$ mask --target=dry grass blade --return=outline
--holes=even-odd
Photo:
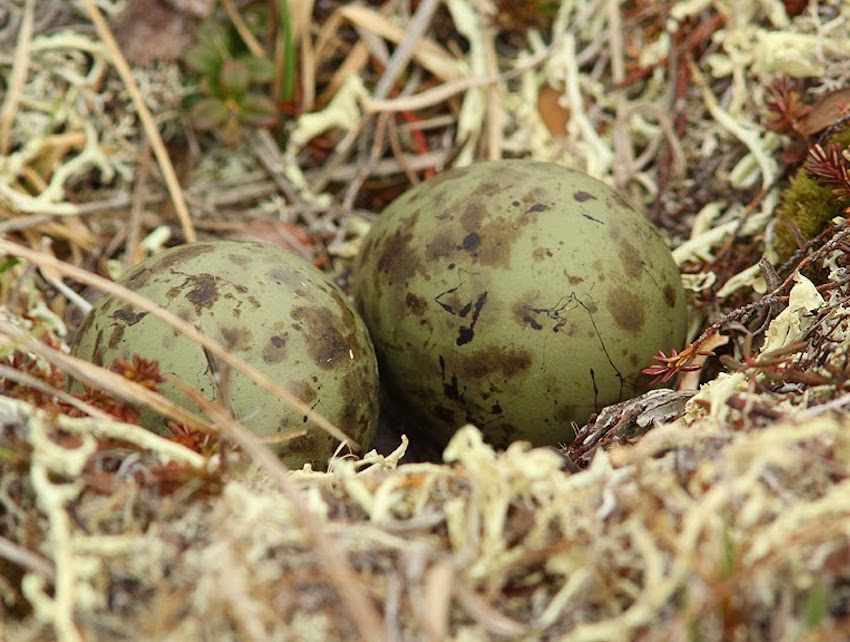
[[[55,580],[55,570],[53,566],[49,561],[0,535],[0,558],[7,560],[30,571],[40,575],[49,581]]]
[[[22,246],[5,239],[0,239],[0,252],[25,259],[41,267],[52,269],[81,282],[117,297],[133,305],[172,327],[208,350],[224,363],[247,377],[268,392],[279,397],[337,439],[349,444],[356,449],[360,446],[329,421],[286,389],[279,385],[216,342],[185,321],[161,307],[120,285],[82,269],[59,260],[52,256]]]
[[[24,7],[22,20],[15,51],[12,74],[0,112],[0,156],[4,156],[9,153],[11,142],[11,127],[16,115],[30,60],[30,44],[32,40],[35,8],[36,0],[27,0]]]
[[[0,378],[19,383],[27,387],[41,392],[49,396],[54,396],[61,401],[94,418],[108,420],[113,419],[109,414],[85,402],[62,390],[54,388],[43,381],[33,376],[10,367],[0,365]]]
[[[300,69],[301,76],[302,108],[307,113],[315,108],[316,90],[316,79],[314,71],[316,67],[316,58],[312,39],[310,38],[314,0],[306,0],[291,8],[294,14],[298,11],[294,25],[293,39],[301,44]]]
[[[368,114],[386,111],[416,111],[437,105],[458,94],[466,92],[470,89],[494,84],[515,78],[530,70],[540,66],[552,55],[552,49],[548,48],[515,65],[511,70],[495,75],[489,75],[481,77],[463,78],[442,84],[414,95],[388,99],[366,96],[362,100],[364,113]]]
[[[135,264],[141,238],[142,224],[142,218],[145,206],[145,195],[148,179],[148,166],[150,155],[150,146],[146,144],[140,154],[140,161],[136,181],[131,198],[131,201],[125,246],[124,266],[125,270],[129,270]]]
[[[411,52],[415,61],[436,76],[447,81],[456,80],[464,76],[465,72],[465,65],[457,61],[442,47],[431,39],[422,38],[418,40],[416,48]],[[373,32],[397,45],[401,44],[407,37],[407,30],[403,28],[388,18],[368,8],[356,5],[345,5],[339,9],[341,15],[352,23],[362,28]]]
[[[494,83],[487,86],[486,97],[486,118],[485,123],[487,160],[500,160],[503,156],[503,130],[502,115],[500,105],[500,93],[498,84]],[[482,29],[486,61],[486,73],[490,78],[499,76],[498,60],[495,41],[495,32],[492,26],[488,25]]]
[[[84,6],[101,39],[110,52],[113,64],[123,81],[137,111],[154,154],[158,162],[187,242],[194,242],[197,238],[182,189],[155,121],[145,103],[131,70],[116,41],[108,24],[92,0],[83,0]]]
[[[225,10],[233,26],[252,55],[259,58],[268,58],[268,54],[263,47],[255,37],[246,23],[232,0],[221,0],[221,3]]]

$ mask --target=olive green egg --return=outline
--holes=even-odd
[[[286,389],[368,449],[377,429],[378,401],[378,377],[376,357],[365,326],[339,288],[320,271],[296,255],[265,243],[237,241],[206,241],[177,246],[157,254],[135,267],[121,280],[122,284],[185,320]],[[108,293],[96,302],[75,336],[72,351],[77,356],[100,365],[109,365],[119,358],[130,359],[135,355],[157,360],[166,381],[160,388],[164,395],[192,412],[200,411],[173,383],[182,381],[214,400],[222,400],[214,366],[201,346],[159,320]],[[235,416],[259,437],[276,438],[306,430],[305,434],[286,441],[268,440],[281,459],[291,467],[324,467],[339,443],[309,419],[235,370],[230,373],[229,404]],[[163,418],[151,412],[143,412],[142,425],[162,434],[166,429]]]
[[[352,284],[355,300],[375,343],[383,378],[398,399],[414,410],[434,437],[445,442],[462,424],[476,424],[490,443],[502,447],[518,439],[537,445],[568,443],[574,438],[573,422],[581,424],[602,407],[643,393],[649,378],[641,373],[659,350],[681,349],[686,333],[687,309],[679,271],[666,245],[652,223],[609,186],[582,173],[553,164],[519,160],[483,162],[445,172],[408,190],[387,207],[365,238],[354,267]]]

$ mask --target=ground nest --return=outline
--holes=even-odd
[[[850,271],[848,105],[850,101],[850,7],[848,3],[570,0],[386,2],[187,0],[0,0],[0,359],[0,640],[597,640],[840,640],[850,638]],[[105,369],[69,357],[68,343],[94,298],[132,265],[166,247],[205,238],[258,239],[299,253],[346,288],[352,262],[372,221],[403,190],[450,167],[499,158],[530,158],[577,168],[614,185],[660,228],[679,266],[691,303],[689,343],[645,366],[657,387],[636,399],[600,409],[575,431],[573,443],[533,449],[520,442],[495,451],[474,426],[461,427],[447,446],[434,446],[398,400],[385,399],[376,449],[356,455],[341,448],[326,470],[288,470],[242,425],[212,406],[191,421],[155,392],[155,364],[140,360]],[[172,418],[173,434],[156,435],[138,426],[141,407]],[[87,382],[85,394],[68,393],[69,376]]]

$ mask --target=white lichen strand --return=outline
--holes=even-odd
[[[51,622],[56,638],[62,642],[82,642],[83,638],[73,621],[78,594],[85,591],[83,585],[87,575],[80,566],[81,561],[74,553],[72,530],[68,504],[78,498],[85,486],[79,478],[80,473],[97,446],[91,435],[83,435],[81,444],[73,449],[67,449],[54,442],[48,434],[54,429],[43,412],[33,413],[28,419],[29,441],[33,449],[30,465],[30,480],[39,506],[46,516],[50,526],[48,533],[49,543],[48,550],[55,567],[55,578],[52,589],[52,596],[47,592],[45,583],[40,576],[28,575],[22,585],[22,589],[41,620]],[[53,482],[54,477],[62,480]]]
[[[495,569],[508,564],[518,551],[507,551],[503,533],[509,507],[516,497],[531,494],[538,483],[558,473],[563,466],[563,460],[553,451],[542,449],[531,450],[527,444],[520,442],[513,443],[502,455],[497,455],[494,449],[485,443],[480,432],[471,425],[459,430],[446,448],[444,457],[447,463],[458,462],[469,472],[472,496],[475,504],[475,513],[470,513],[468,509],[455,515],[468,538],[464,543],[464,548],[473,547],[469,552],[475,551],[468,570],[470,578],[481,579],[492,574]]]
[[[118,421],[108,421],[90,418],[78,418],[61,415],[57,415],[51,419],[52,428],[66,431],[80,436],[86,446],[86,450],[78,449],[70,451],[55,444],[46,436],[36,433],[42,447],[42,457],[52,457],[50,463],[61,468],[62,473],[74,477],[78,475],[93,450],[95,437],[108,438],[125,441],[156,454],[164,463],[173,462],[186,464],[198,470],[216,466],[215,462],[171,440],[167,439],[139,426]],[[42,422],[46,421],[47,414],[23,401],[0,396],[0,413],[6,413]]]
[[[711,260],[717,247],[735,231],[743,235],[752,235],[764,228],[771,219],[780,195],[779,189],[772,189],[763,197],[758,212],[749,212],[744,204],[736,202],[730,203],[725,201],[708,203],[698,216],[706,218],[694,231],[692,238],[682,243],[672,251],[674,260],[680,265],[691,260]],[[708,221],[718,221],[712,222],[709,226]]]
[[[126,143],[127,138],[136,135],[136,130],[110,121],[115,117],[102,109],[103,95],[110,92],[108,56],[104,45],[81,34],[67,31],[48,36],[35,36],[31,45],[32,56],[18,114],[12,132],[13,141],[18,148],[0,161],[0,200],[21,213],[69,216],[78,214],[80,209],[66,198],[67,185],[94,169],[98,171],[103,182],[108,183],[118,174],[125,178],[130,177],[135,147]],[[75,134],[83,136],[83,148],[76,152],[71,149],[53,171],[46,188],[35,196],[26,193],[16,186],[23,169],[37,162],[40,156],[53,145],[63,145],[59,140]],[[53,96],[51,101],[38,100],[37,96]],[[52,134],[60,128],[67,130],[60,134]]]

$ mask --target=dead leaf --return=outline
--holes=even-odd
[[[808,112],[799,120],[799,130],[806,135],[811,135],[821,131],[833,125],[844,118],[850,116],[850,87],[846,87],[826,94],[812,104]]]
[[[538,109],[542,120],[553,137],[559,138],[563,138],[567,137],[567,127],[570,117],[570,111],[566,108],[560,105],[559,100],[562,94],[550,85],[543,85],[538,94]]]
[[[184,11],[183,3],[169,3],[164,0],[131,0],[119,17],[115,29],[115,35],[125,56],[131,63],[146,66],[157,60],[176,60],[191,42],[197,21],[198,11],[208,5],[211,10],[212,4],[207,0],[195,0],[191,7],[191,12]]]

